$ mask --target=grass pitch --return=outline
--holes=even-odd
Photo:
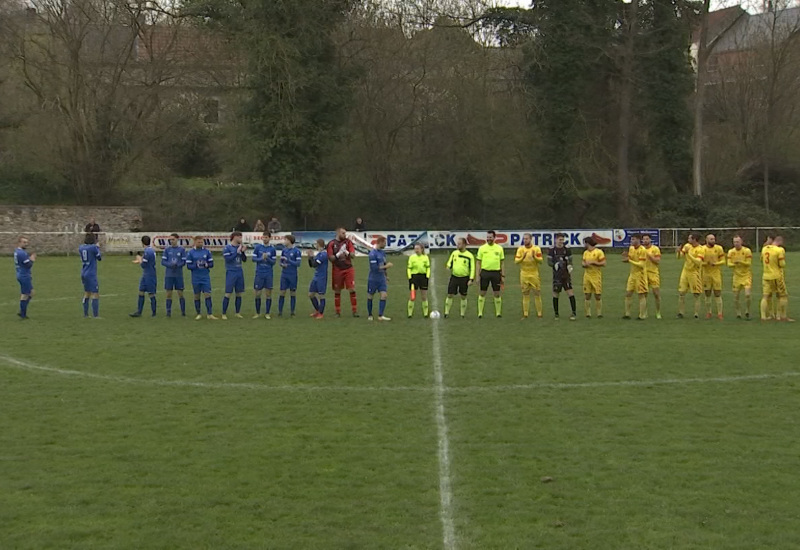
[[[40,258],[34,269],[35,297],[26,323],[15,317],[18,296],[10,260],[0,296],[2,334],[0,357],[0,548],[284,548],[289,549],[444,548],[442,514],[453,521],[455,537],[448,549],[800,548],[798,458],[798,325],[735,321],[731,293],[725,293],[726,321],[675,320],[679,261],[664,258],[664,321],[621,321],[626,267],[612,255],[605,276],[605,319],[584,320],[566,321],[567,299],[562,297],[560,322],[553,321],[549,296],[545,295],[545,319],[521,322],[515,267],[509,266],[503,319],[493,319],[490,299],[484,320],[475,319],[476,298],[472,288],[468,320],[406,320],[404,267],[397,266],[391,282],[387,324],[370,323],[365,320],[366,263],[356,265],[361,319],[308,319],[309,304],[301,292],[296,319],[205,321],[163,317],[164,293],[159,290],[159,318],[131,319],[140,270],[128,258],[108,257],[100,264],[101,321],[83,320],[78,258]],[[441,506],[441,430],[437,421],[438,397],[443,403],[452,503]],[[435,259],[438,309],[442,311],[447,277],[442,256]],[[443,392],[436,393],[434,334],[439,344]],[[215,268],[215,312],[220,312],[223,269]],[[789,254],[789,290],[800,288],[793,265],[800,257]],[[246,294],[243,313],[253,314],[252,295]],[[308,285],[312,270],[301,271],[301,291]],[[252,265],[246,265],[246,280],[252,282]]]

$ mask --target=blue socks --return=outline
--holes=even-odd
[[[21,300],[20,303],[20,315],[23,319],[27,317],[27,311],[29,300]]]
[[[138,298],[138,302],[137,309],[138,313],[141,315],[143,311],[145,298],[141,294]]]
[[[84,317],[88,317],[89,315],[89,307],[90,303],[88,298],[84,297],[83,302],[82,300],[83,307]]]
[[[156,296],[151,294],[150,298],[150,302],[152,314],[155,317],[157,313],[157,303]]]
[[[315,296],[310,298],[312,305],[317,312],[319,312],[319,308],[320,308],[318,299]]]
[[[94,318],[99,316],[99,298],[93,298],[92,301],[92,310]]]
[[[227,314],[227,312],[229,305],[229,301],[230,301],[229,297],[225,296],[223,299],[222,311],[223,315]]]
[[[373,300],[372,298],[368,298],[367,303],[367,308],[368,316],[373,316]]]
[[[257,297],[256,299],[255,297],[255,305],[256,313],[259,314],[261,313],[261,309],[262,301],[261,297]]]
[[[290,298],[290,302],[291,314],[294,315],[295,315],[296,307],[296,296],[291,296]]]
[[[195,299],[194,302],[196,312],[198,315],[201,314],[201,302],[199,299]]]
[[[212,315],[212,299],[209,297],[205,299],[206,310],[207,310],[208,315]],[[198,314],[199,312],[199,306],[198,307]],[[199,300],[198,303],[199,304]]]
[[[180,297],[179,300],[181,312],[181,313],[184,317],[186,313],[186,301],[184,297]]]
[[[167,299],[166,300],[166,310],[167,316],[170,316],[171,314],[172,304],[172,300],[173,299],[169,298]]]
[[[242,301],[242,297],[240,296],[236,296],[235,299],[235,310],[236,314],[239,314],[241,309]]]
[[[379,316],[383,318],[385,310],[386,305],[386,301],[385,299],[381,299],[379,303]]]
[[[272,304],[272,300],[271,297],[267,297],[269,298],[266,298],[265,312],[266,314],[270,314]]]
[[[279,297],[278,306],[278,314],[281,316],[284,308],[285,299],[285,296],[281,296]]]
[[[318,310],[320,314],[324,314],[325,307],[326,303],[326,299],[324,298],[323,298],[319,300],[319,310]]]

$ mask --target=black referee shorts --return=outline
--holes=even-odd
[[[428,290],[429,280],[427,276],[423,274],[412,274],[408,284],[410,288],[412,284],[416,290]]]
[[[452,295],[459,294],[462,296],[466,296],[468,291],[470,277],[466,276],[461,277],[451,276],[448,285],[448,295]]]
[[[492,291],[496,292],[500,291],[502,279],[501,272],[499,271],[492,271],[482,270],[480,277],[480,291],[486,291],[491,283]]]

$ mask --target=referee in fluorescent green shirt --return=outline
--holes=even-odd
[[[464,318],[467,310],[467,297],[468,287],[474,282],[475,276],[475,257],[467,248],[467,241],[463,238],[459,238],[457,242],[457,250],[454,250],[450,256],[446,265],[451,272],[451,276],[448,285],[448,290],[445,305],[444,317],[448,318],[455,294],[460,294],[460,313],[462,318]]]
[[[480,290],[478,300],[478,319],[482,318],[485,304],[485,297],[488,287],[492,286],[494,298],[495,313],[498,318],[502,316],[502,300],[500,292],[505,277],[504,264],[504,251],[502,247],[495,243],[496,231],[488,231],[485,244],[478,249],[476,260],[476,268],[477,278],[480,283]]]
[[[412,291],[408,304],[408,318],[413,317],[415,306],[416,293],[414,291],[419,289],[419,295],[422,301],[423,317],[427,318],[429,313],[429,304],[427,296],[430,274],[430,259],[425,253],[424,246],[418,242],[414,248],[415,253],[408,258],[407,274],[409,281],[409,286]]]

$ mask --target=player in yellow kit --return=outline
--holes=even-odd
[[[705,293],[706,319],[712,319],[712,292],[716,303],[717,315],[721,321],[723,318],[723,301],[721,296],[722,286],[722,277],[721,266],[725,265],[726,259],[724,249],[716,241],[715,235],[709,234],[706,238],[706,243],[704,253],[703,278],[703,285]]]
[[[529,318],[530,302],[530,296],[532,292],[535,300],[535,306],[538,318],[542,318],[543,312],[541,293],[540,264],[544,261],[541,248],[532,244],[532,237],[530,233],[523,234],[523,245],[518,248],[515,255],[515,262],[520,268],[520,281],[522,293],[522,299],[523,319]]]
[[[697,234],[690,233],[687,239],[687,243],[677,250],[678,258],[684,258],[684,265],[681,274],[679,286],[679,304],[677,318],[683,318],[685,314],[685,296],[687,292],[691,292],[694,297],[694,317],[699,319],[700,297],[703,289],[702,280],[702,267],[704,260],[704,248],[706,247],[701,246]]]
[[[764,243],[761,250],[761,258],[762,266],[764,263],[764,255],[765,251],[768,247],[772,246],[774,241],[775,235],[772,233],[767,233],[765,239]],[[771,293],[768,299],[768,310],[770,319],[775,319],[777,312],[777,301],[773,301]]]
[[[776,295],[778,305],[777,320],[788,320],[786,313],[788,306],[788,294],[785,283],[785,254],[781,247],[782,239],[777,236],[772,244],[763,246],[761,255],[763,267],[763,293],[761,303],[761,321],[767,321],[772,317],[769,308],[769,298]]]
[[[593,295],[596,302],[595,310],[597,318],[602,318],[602,295],[603,277],[602,270],[606,265],[606,258],[604,252],[599,248],[597,248],[597,243],[591,236],[584,239],[585,250],[582,259],[582,265],[584,269],[583,286],[583,290],[585,299],[584,306],[586,318],[591,318],[591,301]]]
[[[752,251],[747,247],[743,246],[743,238],[738,235],[733,238],[733,247],[728,251],[727,258],[727,264],[733,271],[733,279],[732,286],[734,294],[736,314],[737,319],[742,319],[741,300],[741,292],[744,291],[746,302],[744,317],[746,320],[750,320],[751,298],[753,277],[752,274]]]
[[[661,319],[660,271],[661,251],[659,247],[653,244],[650,235],[642,235],[642,244],[647,253],[647,264],[646,271],[649,290],[653,293],[656,309],[656,319]]]
[[[623,254],[623,262],[629,263],[631,267],[626,287],[625,308],[625,314],[622,319],[631,319],[631,305],[633,293],[637,293],[639,297],[639,311],[638,320],[644,320],[647,316],[647,298],[648,286],[646,268],[647,270],[647,251],[641,244],[641,239],[639,235],[633,235],[631,238],[631,245],[626,253]]]

